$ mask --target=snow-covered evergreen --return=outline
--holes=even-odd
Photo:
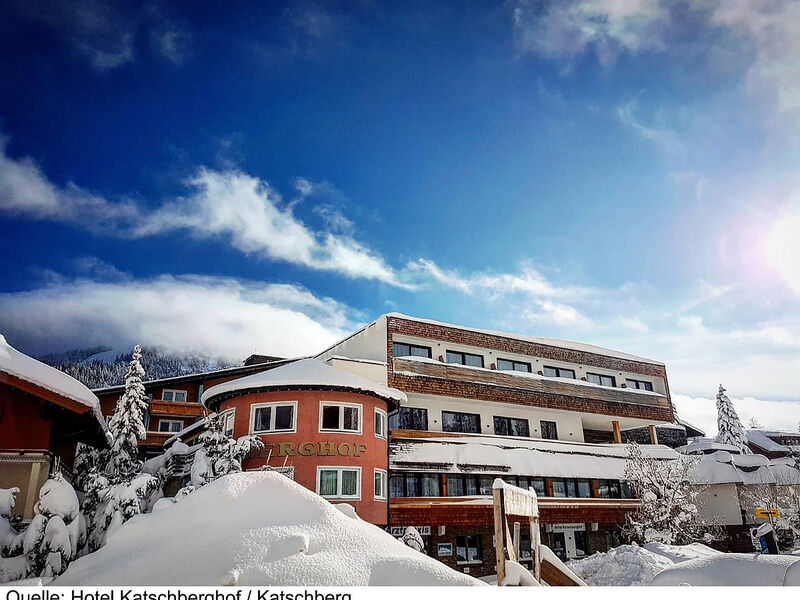
[[[719,443],[730,445],[739,448],[743,454],[750,454],[752,453],[747,444],[747,438],[745,430],[741,423],[732,403],[725,393],[725,388],[720,384],[716,398],[718,433],[716,440]]]
[[[640,543],[659,542],[667,544],[686,544],[698,541],[710,541],[720,536],[719,528],[699,523],[698,497],[703,491],[702,485],[690,484],[689,476],[698,458],[682,455],[676,460],[661,460],[645,455],[637,444],[631,444],[624,475],[635,496],[642,500],[637,510],[626,515],[625,531],[630,539]]]
[[[106,466],[106,473],[112,481],[128,480],[133,473],[140,470],[140,463],[138,459],[138,441],[146,438],[146,432],[144,424],[144,415],[147,408],[147,399],[144,386],[142,382],[145,372],[141,364],[141,347],[137,344],[134,349],[125,380],[125,391],[118,401],[113,415],[109,422],[109,432],[111,439],[111,445],[108,462]]]
[[[202,448],[195,453],[191,471],[192,484],[196,487],[200,487],[222,476],[242,470],[242,460],[252,452],[259,451],[265,447],[259,437],[255,435],[247,435],[235,440],[224,434],[222,421],[217,414],[213,414],[208,417],[207,430],[199,436]]]
[[[56,473],[51,479],[47,480],[40,490],[38,500],[34,507],[34,516],[27,528],[23,532],[10,531],[6,532],[0,564],[0,582],[8,582],[31,577],[53,578],[64,572],[71,561],[75,559],[86,542],[86,522],[79,509],[79,502],[76,492],[60,473]]]

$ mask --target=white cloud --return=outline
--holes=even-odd
[[[617,109],[617,114],[621,123],[636,133],[644,139],[654,144],[665,152],[673,154],[685,154],[686,150],[678,135],[672,130],[662,123],[656,123],[648,125],[644,124],[636,114],[639,109],[638,104],[638,94],[628,102]]]
[[[190,351],[240,360],[254,352],[280,356],[299,356],[320,351],[356,328],[350,309],[332,299],[318,296],[299,286],[283,284],[270,284],[231,278],[188,275],[180,276],[165,276],[143,280],[128,279],[101,283],[84,279],[63,280],[32,291],[0,294],[0,332],[6,335],[10,343],[35,354],[83,346],[110,344],[117,347],[140,343],[159,346],[179,352]]]
[[[800,402],[784,402],[765,400],[753,397],[746,397],[742,398],[730,397],[741,422],[745,425],[754,417],[764,428],[791,431],[797,431],[800,423]],[[681,418],[705,431],[707,436],[714,437],[717,432],[717,420],[716,403],[714,397],[692,397],[687,395],[672,393],[672,399]]]

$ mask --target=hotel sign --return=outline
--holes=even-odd
[[[392,526],[383,528],[389,533],[395,537],[401,537],[405,534],[406,526]],[[421,536],[427,536],[431,534],[431,526],[413,526]]]
[[[292,442],[283,442],[272,444],[265,444],[263,449],[258,456],[260,458],[267,458],[271,456],[285,457],[290,456],[350,456],[359,457],[365,453],[367,449],[367,445],[362,443],[340,442],[321,442],[303,441],[298,443]]]
[[[585,523],[568,523],[564,524],[551,524],[551,531],[554,532],[582,531],[585,531]]]

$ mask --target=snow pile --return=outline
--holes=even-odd
[[[672,562],[676,564],[695,559],[716,556],[720,556],[721,552],[700,543],[694,543],[682,546],[668,545],[660,543],[648,543],[643,546],[643,548],[655,554],[669,558]]]
[[[743,586],[769,586],[800,585],[800,558],[794,556],[750,554],[720,554],[719,555],[685,561],[661,572],[652,580],[652,585],[667,586],[683,585],[702,586],[708,585]]]
[[[99,399],[84,385],[70,376],[58,370],[32,358],[18,351],[9,345],[2,334],[0,336],[0,372],[4,372],[91,408],[101,423],[105,426],[105,420],[101,417]]]
[[[649,585],[655,576],[660,572],[674,564],[670,558],[652,552],[637,545],[621,545],[604,553],[600,552],[578,561],[570,561],[568,566],[590,586],[636,586]]]
[[[339,388],[370,393],[382,398],[402,403],[407,401],[406,393],[374,382],[351,373],[340,371],[318,359],[303,359],[269,370],[219,384],[209,388],[201,395],[201,402],[207,406],[210,400],[220,395],[235,392],[268,388]]]
[[[151,514],[135,516],[116,532],[100,550],[73,563],[55,583],[66,585],[139,585],[144,580],[150,585],[414,585],[480,585],[479,581],[456,571],[406,546],[379,528],[346,515],[322,498],[278,473],[261,471],[232,474],[213,481],[174,504]]]

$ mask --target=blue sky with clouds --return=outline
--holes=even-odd
[[[146,343],[240,357],[250,353],[295,354],[311,352],[388,310],[474,326],[584,341],[664,360],[680,413],[713,429],[713,394],[722,380],[746,418],[794,429],[800,419],[800,269],[798,179],[800,115],[800,4],[786,0],[578,0],[489,3],[397,2],[195,3],[11,0],[0,11],[0,331],[17,347],[33,354],[85,345]]]

